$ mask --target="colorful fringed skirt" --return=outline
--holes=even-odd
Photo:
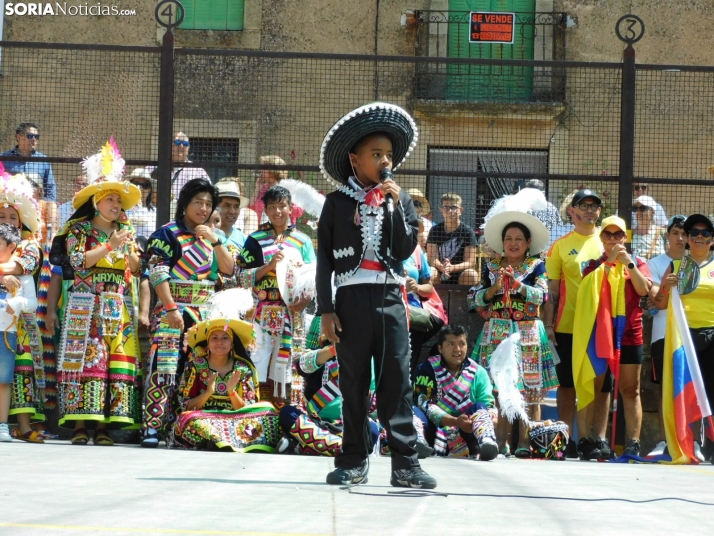
[[[133,311],[132,285],[125,282],[123,270],[93,268],[89,270],[76,272],[74,292],[70,293],[65,307],[58,365],[60,426],[73,426],[72,421],[84,421],[114,425],[118,427],[132,427],[140,423],[140,390],[137,382],[138,348]]]
[[[270,402],[259,402],[238,410],[194,410],[181,413],[174,424],[168,442],[171,447],[194,449],[204,449],[212,444],[219,448],[228,448],[237,452],[246,452],[257,450],[268,452],[275,452],[275,448],[281,436],[278,413]]]

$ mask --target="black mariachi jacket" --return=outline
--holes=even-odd
[[[402,190],[393,214],[393,223],[392,252],[388,251],[392,225],[385,201],[380,207],[371,207],[361,201],[362,193],[356,192],[348,185],[343,185],[338,190],[327,195],[318,225],[318,241],[316,283],[318,305],[322,313],[335,312],[332,300],[332,275],[334,271],[336,285],[350,277],[359,267],[364,257],[366,246],[366,239],[369,234],[368,220],[371,214],[376,215],[374,231],[375,241],[375,252],[379,261],[397,281],[404,281],[403,262],[411,256],[418,242],[418,220],[411,197]],[[356,223],[356,214],[360,214],[361,224]]]

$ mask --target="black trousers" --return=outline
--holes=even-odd
[[[343,404],[342,408],[344,429],[342,450],[335,459],[335,466],[353,467],[362,463],[368,456],[366,440],[368,399],[371,376],[371,363],[374,359],[378,419],[387,432],[393,469],[407,469],[418,466],[412,407],[412,388],[409,378],[410,347],[406,308],[400,287],[387,284],[383,310],[384,285],[378,284],[345,285],[337,290],[335,311],[341,323],[342,331],[338,333],[340,340],[336,347]]]

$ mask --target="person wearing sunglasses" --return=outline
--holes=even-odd
[[[636,199],[632,209],[634,216],[633,220],[632,251],[636,254],[648,260],[665,252],[666,240],[665,229],[656,223],[655,218],[658,205],[652,197],[642,195]]]
[[[692,292],[681,295],[681,300],[687,322],[694,344],[706,395],[710,405],[714,402],[714,309],[712,305],[714,301],[714,255],[712,251],[714,247],[714,224],[703,214],[692,214],[683,222],[683,229],[688,234],[687,245],[690,251],[689,257],[699,266],[699,282]],[[659,309],[667,309],[671,289],[678,285],[680,261],[674,260],[664,275],[658,292],[654,301]],[[694,450],[696,456],[701,462],[705,461],[700,444],[695,440]],[[699,422],[693,428],[694,438],[700,437]]]
[[[190,180],[200,178],[211,181],[210,177],[204,169],[199,167],[188,167],[184,165],[191,162],[189,158],[189,153],[191,145],[189,138],[185,133],[180,131],[175,134],[172,144],[171,196],[171,214],[175,213],[177,206],[177,200],[182,189]],[[155,167],[151,166],[146,168],[149,173],[153,173]]]
[[[654,299],[658,293],[663,276],[674,260],[679,260],[684,256],[687,239],[687,235],[683,227],[686,216],[677,214],[670,219],[666,228],[667,234],[668,252],[649,259],[648,264],[652,277],[653,282],[648,303],[648,309],[655,307]],[[660,386],[663,373],[664,349],[664,339],[666,324],[666,314],[656,314],[653,318],[652,324],[651,351],[652,364],[651,375],[651,382],[659,387],[655,389],[657,396],[657,400],[660,440],[647,456],[654,456],[663,455],[666,447],[664,423],[662,413],[661,387]]]
[[[637,203],[637,198],[646,196],[649,203],[646,205],[654,208],[653,222],[660,227],[665,227],[668,223],[668,219],[664,208],[651,197],[651,190],[649,189],[649,185],[642,183],[633,184],[633,203]],[[639,221],[636,216],[636,213],[633,209],[631,221],[632,230],[635,231],[639,225]]]
[[[131,209],[127,214],[133,224],[138,236],[143,236],[147,238],[156,230],[156,209],[153,203],[153,195],[156,182],[151,173],[144,168],[137,168],[132,173],[130,179],[131,183],[138,187],[141,192],[141,202]]]
[[[588,331],[594,332],[595,320],[601,313],[609,317],[612,309],[618,317],[624,316],[624,324],[616,322],[611,338],[607,340],[598,339],[598,358],[615,355],[618,340],[620,344],[619,373],[619,390],[623,401],[626,435],[629,440],[623,454],[639,456],[642,415],[640,392],[641,367],[643,358],[643,331],[641,297],[647,296],[652,285],[652,277],[646,262],[643,258],[629,254],[626,249],[627,231],[625,221],[617,216],[609,216],[603,220],[599,235],[604,248],[603,254],[587,264],[583,271],[583,281],[578,291],[575,322],[578,327],[573,334]],[[608,369],[608,360],[588,357],[588,345],[591,337],[574,337],[573,356],[573,368],[577,377],[586,379],[576,382],[578,405],[577,421],[579,435],[578,450],[581,460],[604,459],[600,445],[602,438],[589,439],[589,430],[594,424],[595,410],[594,403],[586,404],[594,399],[594,394],[610,388],[604,381],[614,372]],[[600,296],[602,287],[607,283],[618,300],[624,299],[624,315],[617,308],[617,302],[608,304],[604,299],[591,300],[589,296]],[[597,362],[602,366],[592,365],[596,376],[588,380],[586,375],[589,362]],[[589,389],[582,389],[590,383]],[[585,394],[590,389],[590,395]]]
[[[574,226],[573,230],[552,243],[546,257],[546,271],[549,279],[548,290],[549,300],[545,302],[543,320],[549,339],[556,346],[561,362],[556,367],[559,385],[557,396],[558,411],[561,420],[569,426],[570,430],[574,429],[576,395],[574,385],[572,356],[574,316],[578,291],[582,278],[582,268],[588,261],[601,255],[602,245],[598,235],[597,222],[602,212],[602,202],[600,197],[591,189],[582,189],[575,191],[567,209],[567,215]],[[606,434],[606,417],[609,405],[609,392],[596,395],[595,403],[598,426],[597,434],[603,438]],[[571,438],[566,449],[566,457],[573,458],[577,457],[576,443]]]
[[[35,123],[27,122],[23,122],[16,128],[16,136],[17,144],[14,148],[0,154],[0,156],[18,156],[27,158],[27,160],[21,161],[3,162],[7,172],[14,174],[22,173],[26,176],[31,173],[35,173],[41,177],[43,184],[44,200],[54,203],[57,201],[56,190],[56,185],[51,164],[46,162],[40,162],[32,161],[33,158],[44,158],[48,156],[37,150],[40,136],[38,127]]]

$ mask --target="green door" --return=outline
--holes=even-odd
[[[534,26],[535,0],[449,0],[449,20],[447,48],[449,57],[468,58],[518,59],[533,59],[534,45]],[[447,69],[447,83],[446,92],[447,100],[470,101],[527,101],[531,99],[533,80],[533,68],[524,66],[472,65],[449,65]],[[514,39],[514,44],[469,44],[469,11],[517,12]]]

